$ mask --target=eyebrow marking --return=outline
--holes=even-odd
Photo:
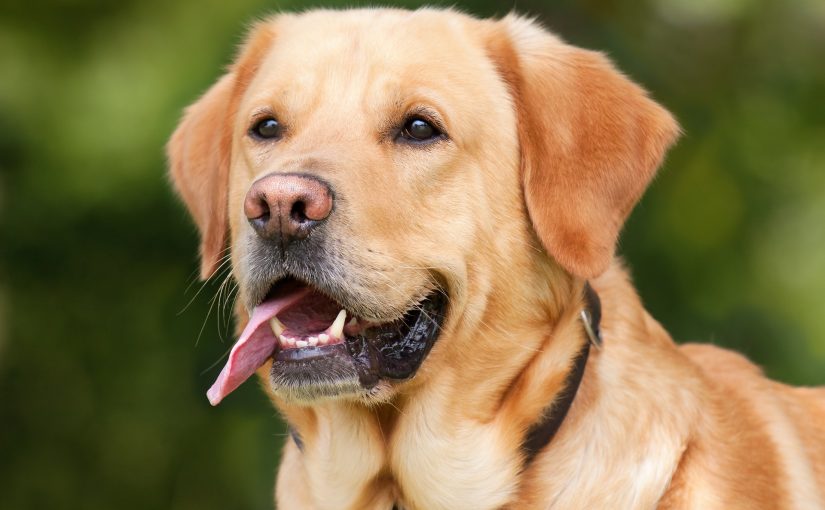
[[[268,116],[274,116],[274,112],[270,106],[260,106],[253,109],[250,116],[251,120],[257,120],[263,117]]]

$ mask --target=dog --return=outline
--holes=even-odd
[[[532,20],[512,14],[497,20],[477,19],[454,10],[363,9],[280,14],[255,24],[226,74],[186,111],[168,145],[171,179],[200,231],[201,277],[213,275],[228,244],[233,275],[239,287],[238,340],[207,398],[215,406],[255,372],[290,428],[276,482],[275,498],[278,509],[818,509],[825,508],[825,389],[793,388],[768,380],[743,356],[708,345],[678,345],[644,309],[615,253],[618,232],[681,131],[673,117],[599,53],[570,46]]]

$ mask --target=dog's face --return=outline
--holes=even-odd
[[[474,357],[494,361],[513,355],[493,336],[500,324],[544,320],[558,311],[576,278],[595,276],[608,265],[620,225],[648,182],[677,129],[671,118],[598,55],[567,46],[527,21],[510,17],[498,22],[480,21],[450,11],[315,11],[297,16],[280,16],[256,26],[229,73],[189,110],[169,145],[173,179],[201,229],[203,276],[212,275],[220,259],[228,232],[244,330],[209,398],[215,404],[262,366],[268,369],[275,396],[304,402],[326,397],[388,398],[420,371],[431,373]]]

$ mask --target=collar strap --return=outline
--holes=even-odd
[[[553,402],[538,421],[531,426],[521,446],[524,454],[523,464],[525,468],[533,461],[535,457],[552,439],[560,427],[566,416],[576,395],[583,377],[591,346],[601,349],[602,341],[600,328],[601,312],[600,299],[589,283],[585,283],[584,291],[585,307],[579,314],[588,339],[574,360],[572,369],[567,376],[563,387]]]

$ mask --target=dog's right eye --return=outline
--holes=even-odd
[[[275,119],[271,117],[267,117],[254,124],[250,131],[250,133],[253,137],[261,139],[275,139],[280,138],[282,130],[280,123]]]
[[[399,138],[407,142],[420,143],[432,142],[444,137],[443,133],[429,122],[419,117],[412,117],[406,121],[399,134]]]

